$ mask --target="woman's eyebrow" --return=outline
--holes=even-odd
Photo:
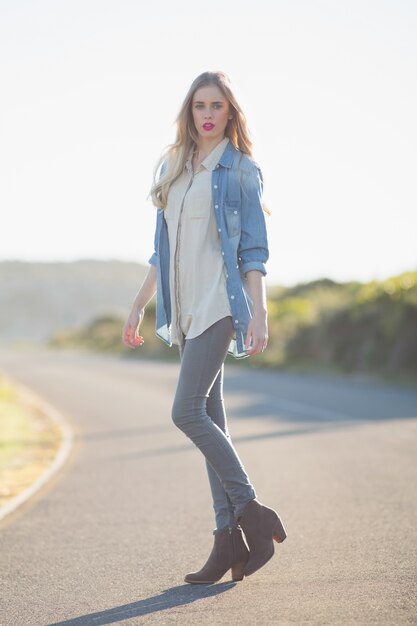
[[[224,101],[217,101],[219,100],[211,102],[211,104],[224,104]],[[205,104],[205,102],[203,101],[198,100],[194,101],[194,104]]]

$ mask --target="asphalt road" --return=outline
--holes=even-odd
[[[76,444],[68,464],[42,492],[0,524],[0,625],[9,626],[136,624],[225,624],[229,625],[308,624],[326,625],[417,624],[417,392],[365,381],[227,368],[225,388],[231,434],[260,499],[281,512],[289,537],[263,569],[238,584],[230,583],[228,577],[216,585],[198,587],[183,584],[184,573],[202,566],[211,548],[213,521],[209,492],[202,456],[170,421],[170,409],[178,368],[177,364],[162,364],[47,351],[13,352],[0,351],[0,367],[41,395],[65,415],[76,431]]]

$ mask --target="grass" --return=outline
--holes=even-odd
[[[45,471],[56,455],[61,439],[61,434],[58,428],[42,411],[40,407],[34,400],[28,398],[24,392],[0,373],[0,506],[4,505],[11,499],[27,488]]]

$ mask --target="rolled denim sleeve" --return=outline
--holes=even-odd
[[[238,258],[240,271],[244,274],[252,270],[257,270],[266,276],[266,270],[265,265],[268,259],[269,255],[265,216],[262,206],[263,180],[261,170],[255,163],[251,163],[251,168],[247,171],[243,171],[241,180],[242,190],[241,223],[241,236],[238,248]]]

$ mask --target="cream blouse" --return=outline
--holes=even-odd
[[[167,204],[164,213],[167,225],[170,251],[170,286],[172,327],[171,331],[173,343],[181,344],[184,336],[189,339],[196,337],[217,321],[231,314],[226,288],[226,273],[221,252],[221,246],[214,213],[211,190],[212,172],[223,153],[229,140],[225,137],[201,163],[202,169],[194,173],[192,167],[192,154],[189,155],[184,172],[170,187]]]

